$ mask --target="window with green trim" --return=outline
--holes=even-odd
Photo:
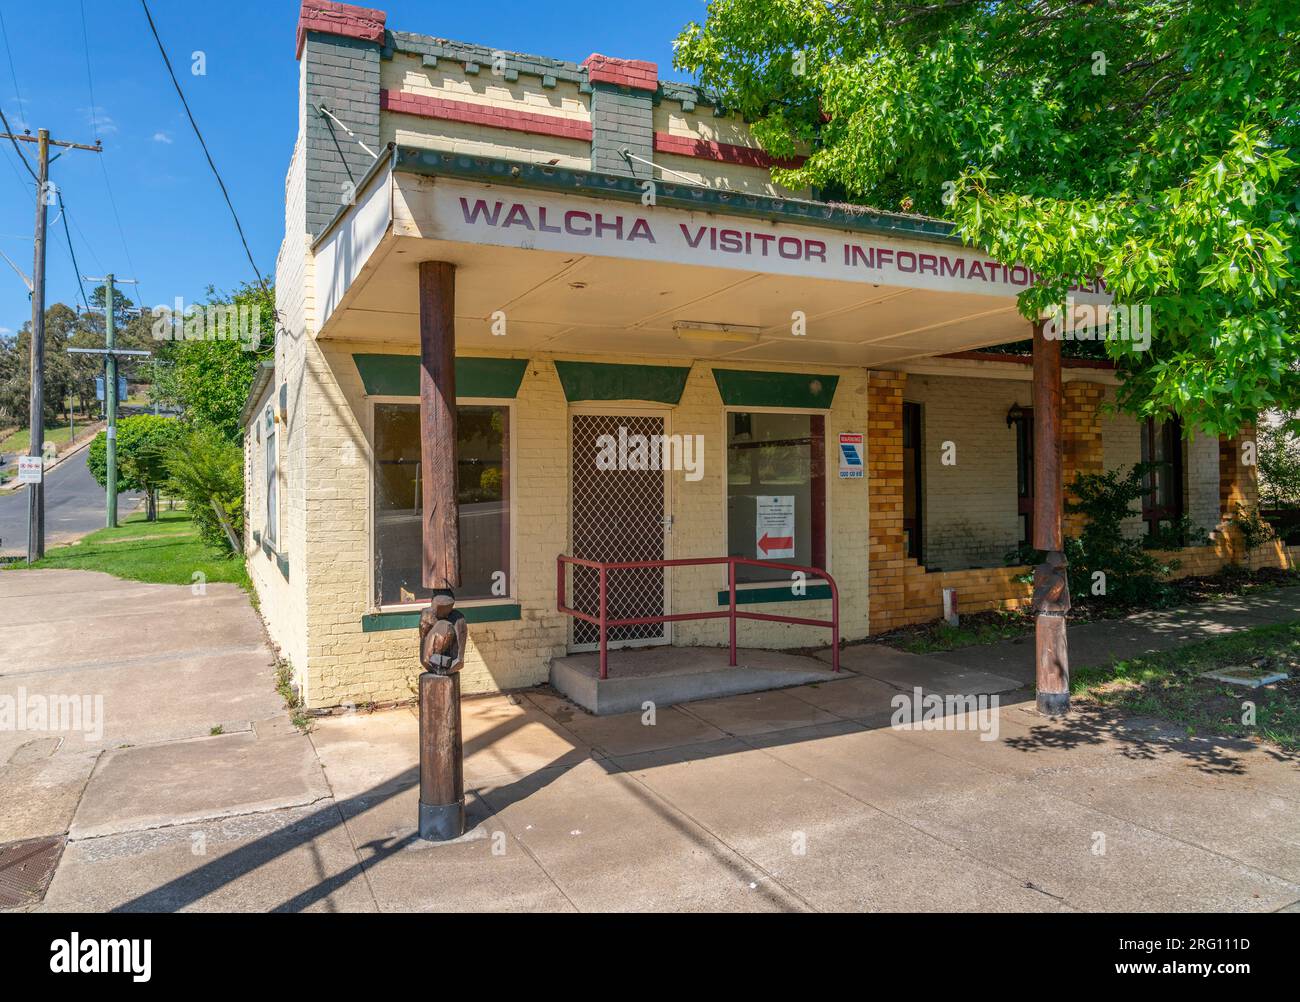
[[[510,577],[510,520],[509,459],[510,407],[494,405],[458,405],[457,410],[458,489],[461,585],[456,596],[464,600],[507,597]],[[428,602],[431,593],[422,584],[422,480],[418,403],[375,403],[374,408],[374,513],[373,546],[375,598],[380,606]]]
[[[822,414],[733,411],[727,412],[728,555],[825,568],[825,418]],[[737,570],[737,582],[790,581],[789,571],[741,565]]]

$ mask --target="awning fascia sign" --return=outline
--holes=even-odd
[[[670,186],[656,181],[653,204],[629,203],[626,179],[596,179],[596,175],[568,172],[569,186],[557,188],[541,167],[525,173],[518,165],[499,175],[491,173],[472,181],[455,174],[440,174],[439,168],[460,162],[456,155],[421,150],[420,159],[399,149],[398,164],[426,163],[426,171],[399,168],[395,173],[397,230],[403,234],[452,243],[504,247],[700,267],[997,298],[1011,302],[1037,279],[1025,266],[1006,266],[952,238],[948,224],[929,220],[892,220],[888,226],[855,224],[854,214],[820,204],[731,193],[683,185],[671,190],[689,193],[668,198]],[[1112,299],[1099,279],[1078,286],[1070,293],[1079,304],[1105,305]],[[515,170],[538,183],[521,184]],[[748,213],[736,213],[735,207],[757,205]],[[946,232],[928,230],[938,222]]]

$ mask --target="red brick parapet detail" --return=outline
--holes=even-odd
[[[313,31],[382,44],[384,40],[386,15],[385,11],[324,0],[303,0],[297,29],[296,56],[300,60],[308,31]]]
[[[657,64],[649,61],[620,59],[592,53],[581,65],[587,68],[589,82],[611,84],[639,90],[656,91],[659,85]]]
[[[532,112],[525,112],[491,105],[467,102],[384,89],[380,93],[380,110],[514,131],[591,142],[592,128],[589,122]]]
[[[720,143],[703,139],[680,136],[661,131],[654,133],[654,148],[656,152],[698,158],[739,165],[763,168],[779,167],[792,168],[802,166],[807,157],[775,158],[759,149],[734,144]]]

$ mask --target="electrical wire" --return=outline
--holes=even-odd
[[[210,168],[218,184],[233,219],[246,255],[263,293],[269,295],[269,289],[255,261],[239,218],[232,201],[225,183],[215,163],[174,71],[151,14],[147,0],[141,0],[146,18],[173,85],[180,99],[193,130],[202,148]]]
[[[80,269],[76,257],[71,238],[69,227],[69,215],[61,190],[58,195],[65,236],[69,253],[83,304],[88,314],[90,312]]]

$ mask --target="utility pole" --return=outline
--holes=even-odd
[[[135,284],[135,280],[117,278],[111,273],[100,279],[86,276],[86,281],[102,281],[105,291],[105,349],[67,349],[69,353],[103,354],[105,362],[105,384],[104,388],[106,419],[106,528],[118,527],[117,486],[117,464],[116,441],[118,398],[117,387],[119,355],[148,357],[150,352],[117,349],[115,342],[114,300],[116,283]]]
[[[62,153],[50,158],[50,146],[102,153],[101,143],[90,145],[51,140],[47,129],[39,129],[37,136],[0,133],[0,139],[33,143],[37,146],[35,241],[32,286],[32,315],[30,357],[29,438],[29,457],[43,457],[44,433],[43,410],[44,386],[44,321],[47,207],[50,202],[49,164]],[[27,561],[31,563],[44,555],[44,484],[43,480],[28,485],[28,511],[29,525]]]

